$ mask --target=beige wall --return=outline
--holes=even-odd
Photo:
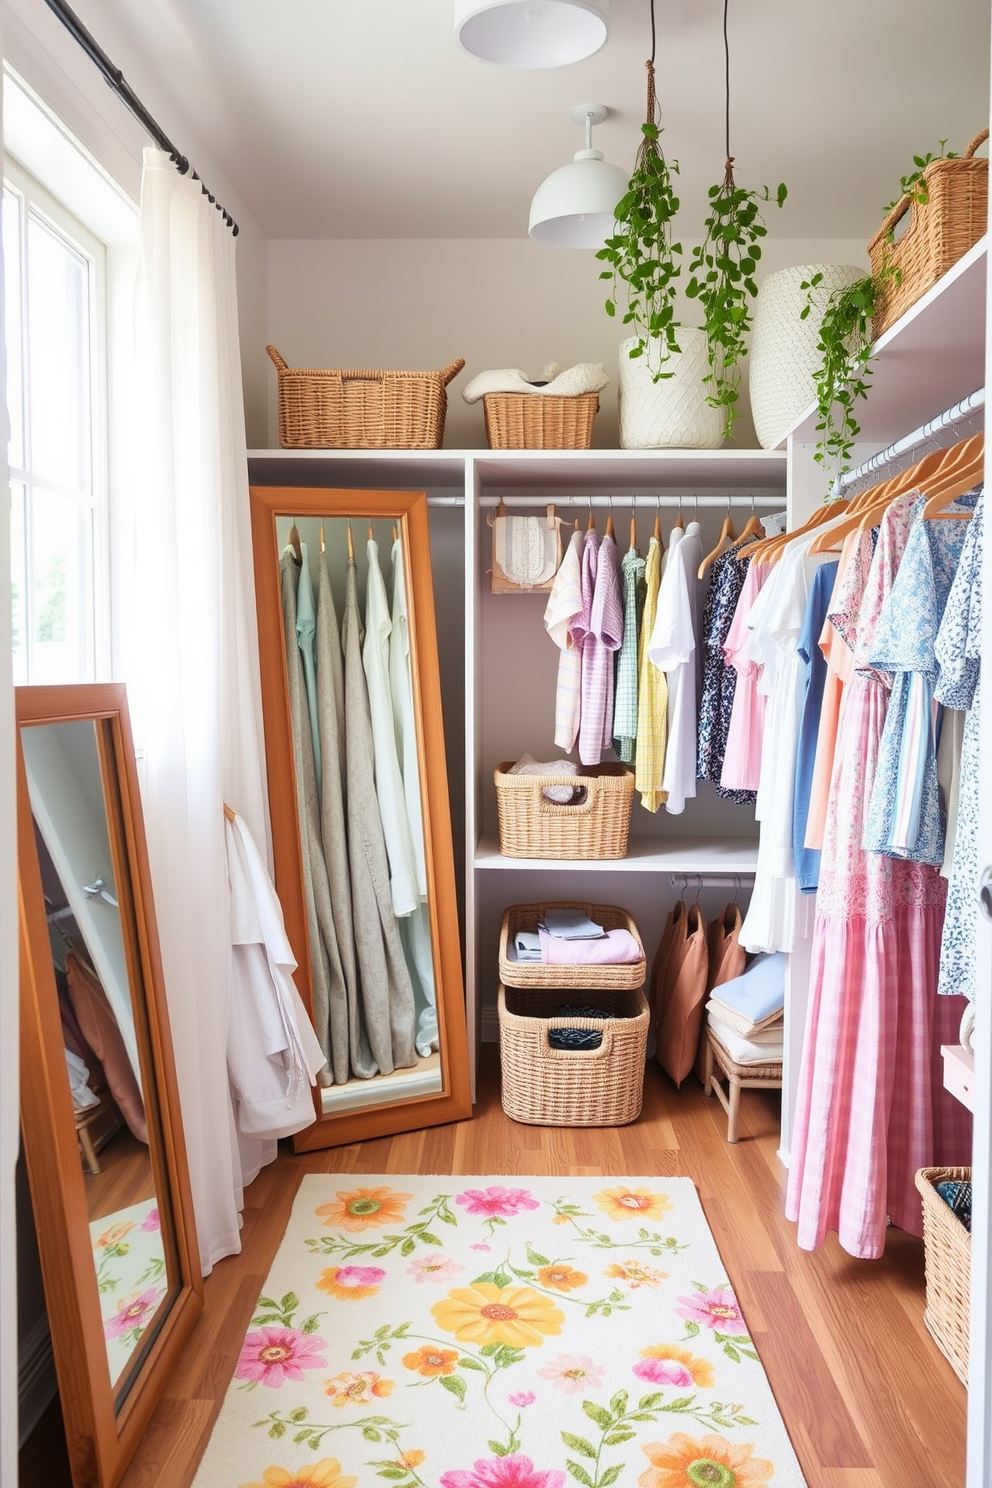
[[[269,243],[268,339],[293,367],[439,369],[461,355],[468,366],[450,386],[445,446],[451,448],[486,447],[482,404],[466,405],[459,394],[472,375],[485,369],[515,367],[536,378],[547,363],[602,362],[611,380],[602,395],[593,444],[606,448],[618,445],[616,398],[618,347],[626,331],[602,309],[608,287],[597,278],[601,266],[594,254],[547,247],[524,238],[494,240],[274,240]],[[782,240],[766,243],[763,272],[795,264],[830,262],[868,265],[864,243],[845,240]],[[264,346],[245,343],[245,377],[253,382],[265,357]],[[270,367],[267,442],[277,447],[275,372]],[[735,443],[756,444],[745,395]]]

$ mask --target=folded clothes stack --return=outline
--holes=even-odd
[[[517,961],[540,961],[546,964],[575,965],[605,965],[638,963],[643,955],[637,939],[627,930],[622,928],[607,931],[580,910],[550,907],[536,932],[519,930],[514,937],[514,950]]]
[[[705,1004],[710,1028],[736,1064],[772,1064],[782,1060],[784,1047],[783,1015],[784,1011],[785,953],[776,953],[756,955],[741,976],[720,984]]]
[[[554,776],[573,777],[579,775],[579,767],[574,761],[560,759],[544,762],[536,761],[530,753],[525,753],[511,767],[508,773],[529,776]],[[567,785],[543,787],[542,794],[544,798],[557,804],[572,804],[584,798],[584,787]]]

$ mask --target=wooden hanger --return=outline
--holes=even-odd
[[[684,524],[682,510],[682,499],[680,494],[679,499],[678,511],[674,526],[675,527],[684,530]]]
[[[608,513],[606,528],[606,537],[614,537],[614,526],[612,510],[612,505]]]
[[[814,540],[809,551],[811,555],[837,550],[848,533],[858,529],[865,531],[878,524],[888,505],[894,500],[927,480],[940,466],[946,455],[945,449],[930,452],[914,464],[862,492],[849,503],[844,520]]]
[[[630,517],[629,546],[631,551],[636,551],[636,519],[633,510]]]
[[[723,521],[717,543],[711,552],[704,557],[697,571],[697,578],[700,580],[704,579],[711,566],[720,555],[729,549],[736,537],[729,509],[729,497],[728,499],[728,512]]]
[[[760,520],[752,510],[740,535],[731,545],[732,550],[738,550],[753,538],[759,538],[764,536],[764,529]]]
[[[288,541],[292,548],[295,556],[295,560],[298,565],[302,565],[302,556],[300,536],[294,518],[290,529]]]
[[[951,502],[969,491],[982,480],[984,472],[984,437],[982,433],[978,433],[954,448],[954,457],[939,474],[935,481],[926,487],[927,497],[922,513],[925,520],[952,519],[968,520],[972,514],[970,510],[952,512],[945,509]]]
[[[596,528],[594,512],[590,501],[589,513],[586,532],[594,532]]]
[[[354,563],[354,550],[352,529],[350,519],[347,525],[347,543],[348,559],[350,563]]]
[[[660,506],[660,500],[654,520],[653,531],[653,536],[661,547],[661,529]]]
[[[236,814],[232,808],[225,802],[223,806],[224,815],[227,820],[233,822],[236,818]]]
[[[846,511],[847,502],[843,500],[824,503],[817,507],[809,519],[798,527],[786,532],[763,538],[754,544],[750,550],[751,561],[761,566],[774,564],[788,545],[795,539],[838,517]]]

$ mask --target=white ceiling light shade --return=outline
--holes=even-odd
[[[536,69],[556,67],[580,61],[598,51],[607,39],[610,0],[455,0],[455,37],[462,49],[482,61],[514,69]]]
[[[572,162],[552,172],[536,190],[530,209],[529,235],[539,241],[557,246],[581,249],[600,249],[613,231],[616,207],[627,192],[630,176],[619,167],[605,161],[602,152],[591,148],[592,125],[600,122],[609,114],[604,104],[578,105],[570,111],[570,117],[586,126],[586,145],[575,154]]]

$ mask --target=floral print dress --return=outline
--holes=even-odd
[[[736,804],[754,805],[757,791],[724,788],[720,783],[737,681],[737,672],[724,656],[724,647],[750,564],[750,555],[744,550],[731,549],[718,557],[712,567],[704,605],[702,630],[703,642],[703,669],[698,722],[697,773],[699,779],[715,782],[717,795]]]

